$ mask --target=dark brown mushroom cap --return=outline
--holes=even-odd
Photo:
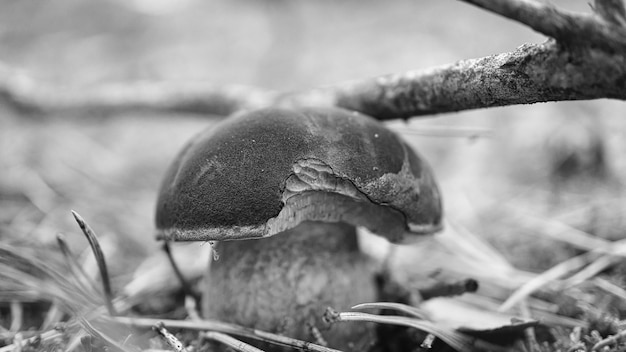
[[[442,214],[440,194],[429,166],[397,136],[377,121],[365,115],[336,108],[287,110],[270,108],[234,116],[213,127],[202,132],[190,141],[177,157],[167,172],[161,187],[157,203],[156,222],[160,238],[176,240],[216,240],[239,239],[269,236],[295,226],[305,220],[348,223],[363,226],[394,241],[400,240],[406,232],[429,233],[439,228]]]

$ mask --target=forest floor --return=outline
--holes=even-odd
[[[444,195],[447,229],[427,246],[405,246],[396,250],[392,265],[399,280],[409,286],[424,287],[437,280],[477,279],[481,285],[477,293],[463,296],[456,301],[484,311],[544,321],[560,341],[542,350],[591,350],[596,343],[626,331],[626,282],[623,247],[626,203],[623,181],[626,175],[626,103],[602,100],[598,101],[549,103],[474,111],[387,123],[432,164]],[[30,1],[5,2],[0,5],[0,62],[49,84],[88,87],[106,83],[145,80],[200,81],[216,84],[244,84],[282,91],[300,90],[348,80],[429,67],[509,51],[522,44],[542,42],[546,39],[522,26],[460,2],[374,1],[196,1],[107,0],[95,3],[82,0],[69,0],[53,4]],[[158,186],[167,166],[184,143],[196,133],[223,118],[188,114],[151,114],[132,112],[107,115],[86,112],[77,115],[25,113],[0,105],[0,243],[52,264],[62,261],[56,235],[63,234],[88,276],[97,278],[97,266],[70,210],[79,212],[99,236],[116,296],[127,293],[141,262],[161,248],[154,238],[153,212]],[[40,332],[53,302],[32,290],[21,295],[0,283],[0,352],[12,345],[18,332],[25,338]],[[502,304],[532,279],[536,289],[504,311]],[[588,11],[586,1],[553,1],[576,11]],[[160,280],[146,273],[147,285],[176,285],[171,275]],[[444,309],[461,320],[473,315],[457,307]],[[563,168],[572,152],[580,160],[581,168]],[[617,351],[625,348],[617,342],[603,348]],[[181,310],[171,307],[169,313],[180,319]],[[166,262],[147,266],[165,270]],[[203,269],[203,262],[194,264],[195,274]],[[0,264],[11,264],[7,255]]]

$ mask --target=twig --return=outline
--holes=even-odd
[[[244,352],[264,352],[264,351],[234,338],[225,334],[217,332],[208,331],[203,334],[203,337],[215,341],[219,342],[237,351]]]
[[[441,281],[437,282],[430,287],[419,290],[421,297],[425,300],[438,297],[445,297],[456,296],[461,295],[465,293],[472,293],[477,291],[479,286],[479,282],[474,279],[469,278],[453,282],[445,282]]]
[[[233,324],[210,320],[195,321],[179,320],[159,320],[147,318],[124,317],[118,316],[116,317],[110,317],[111,321],[117,322],[128,326],[150,328],[156,323],[161,322],[171,328],[187,329],[199,331],[213,331],[250,338],[306,351],[319,352],[342,352],[338,350],[299,340],[280,335],[253,329],[241,327]]]
[[[162,322],[158,322],[152,326],[153,330],[157,332],[174,351],[179,352],[187,352],[182,342],[167,330]]]
[[[451,65],[383,77],[345,85],[334,92],[335,105],[359,111],[381,119],[406,118],[414,116],[489,107],[552,101],[591,99],[602,96],[620,99],[626,98],[626,87],[617,77],[626,77],[626,57],[593,50],[572,53],[563,50],[556,42],[551,41],[538,45],[523,45],[512,52],[476,59],[461,61]]]
[[[72,210],[72,213],[79,226],[85,235],[91,247],[99,269],[102,281],[105,301],[105,304],[110,315],[114,316],[118,314],[113,304],[113,297],[107,268],[104,256],[96,236],[94,232],[79,214]]]
[[[127,83],[109,84],[90,87],[72,87],[54,86],[36,80],[21,72],[0,64],[0,95],[3,101],[23,113],[45,113],[50,114],[62,112],[109,114],[135,110],[141,111],[182,112],[192,112],[213,114],[225,116],[242,109],[268,105],[274,99],[275,93],[241,85],[217,86],[203,82],[162,81],[158,82],[142,81]]]
[[[609,98],[626,100],[626,56],[623,52],[611,53],[591,47],[584,50],[570,52],[554,41],[538,45],[524,45],[511,52],[481,58],[460,61],[454,64],[351,82],[308,91],[276,95],[268,94],[259,101],[246,91],[224,89],[224,93],[219,94],[219,87],[213,95],[200,96],[193,103],[185,99],[177,100],[185,88],[173,84],[162,92],[156,101],[140,98],[143,93],[131,83],[117,85],[118,93],[111,92],[107,94],[117,97],[119,101],[84,88],[65,92],[54,87],[46,87],[45,83],[35,82],[17,90],[10,85],[3,84],[3,79],[0,75],[0,97],[12,104],[19,101],[23,109],[40,110],[45,113],[78,111],[86,109],[102,114],[135,109],[170,112],[192,110],[199,113],[225,115],[252,107],[283,106],[336,106],[358,111],[381,120],[396,119],[481,108],[552,101],[581,100]],[[224,95],[224,107],[216,110],[215,106]],[[165,106],[160,103],[161,99],[170,102]],[[38,92],[45,89],[45,93]]]
[[[610,22],[606,22],[595,16],[570,12],[560,9],[548,4],[544,4],[534,0],[461,0],[527,25],[537,31],[564,43],[603,47],[610,50],[626,51],[626,28],[614,24]]]

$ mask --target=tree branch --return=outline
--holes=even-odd
[[[266,106],[275,100],[276,93],[242,85],[216,86],[202,82],[161,81],[155,82],[143,81],[128,83],[104,84],[93,87],[60,87],[40,82],[22,73],[0,65],[0,104],[5,104],[20,112],[49,114],[60,113],[78,113],[89,112],[99,114],[111,114],[130,111],[189,112],[222,115],[226,115],[241,109]]]
[[[606,49],[621,51],[626,50],[626,28],[604,20],[598,16],[587,14],[579,14],[558,9],[551,5],[542,3],[532,0],[461,0],[516,21],[527,25],[537,31],[555,39],[563,44],[568,43],[574,45],[600,46]]]
[[[329,104],[356,110],[384,120],[489,107],[552,101],[610,98],[626,100],[626,57],[621,54],[611,54],[597,49],[565,50],[556,42],[550,41],[540,45],[524,45],[512,52],[478,59],[466,60],[442,67],[387,76],[348,84],[327,90]]]
[[[237,86],[216,87],[197,82],[144,82],[100,86],[93,89],[61,89],[46,85],[0,67],[0,103],[7,103],[22,111],[58,112],[87,111],[99,113],[112,113],[131,110],[180,111],[219,115],[227,115],[238,110],[272,106],[338,106],[359,111],[382,120],[409,117],[489,107],[552,101],[610,98],[626,100],[626,13],[622,0],[595,0],[594,7],[595,14],[587,15],[568,12],[530,0],[462,0],[525,24],[553,38],[540,45],[523,45],[512,52],[476,59],[466,60],[444,66],[345,83],[309,91],[280,94],[251,87]]]

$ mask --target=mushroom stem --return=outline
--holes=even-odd
[[[203,309],[205,317],[245,325],[249,327],[282,334],[290,337],[311,341],[316,340],[311,325],[318,330],[331,347],[348,351],[364,350],[376,339],[373,325],[354,324],[334,327],[326,325],[322,320],[323,313],[328,306],[348,308],[356,304],[375,300],[376,294],[372,277],[373,265],[359,250],[355,227],[341,223],[304,222],[294,228],[266,239],[238,241],[225,241],[218,244],[221,255],[219,260],[211,264],[203,299]]]

